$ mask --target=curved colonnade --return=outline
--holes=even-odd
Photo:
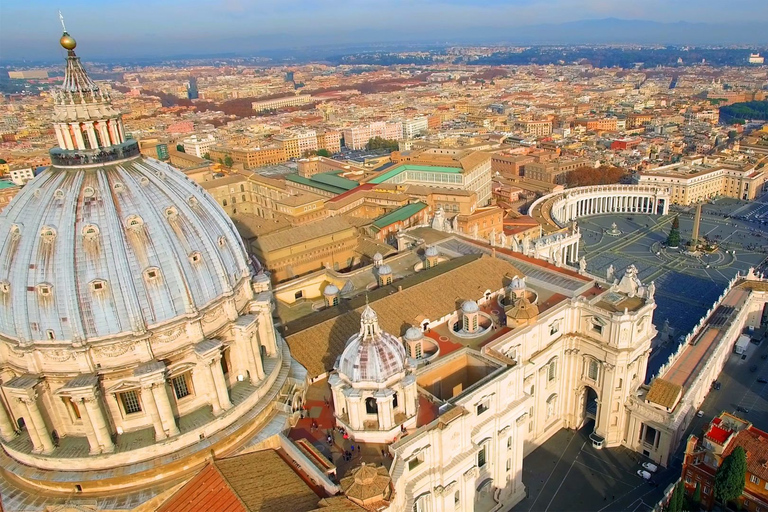
[[[667,214],[669,210],[670,190],[664,187],[643,185],[600,185],[577,187],[546,195],[536,200],[529,209],[529,214],[540,222],[545,230],[561,229],[573,220],[591,215],[623,213]]]

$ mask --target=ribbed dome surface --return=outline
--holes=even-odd
[[[210,195],[180,172],[159,161],[138,157],[101,166],[49,168],[26,186],[0,216],[0,335],[24,341],[43,340],[86,341],[124,333],[141,332],[181,316],[197,315],[199,309],[221,297],[232,294],[235,284],[251,273],[242,242],[231,221]]]
[[[355,383],[364,382],[383,382],[405,370],[406,353],[403,345],[396,337],[380,329],[376,313],[370,307],[366,307],[361,316],[361,331],[350,338],[339,360],[337,370],[351,382]]]

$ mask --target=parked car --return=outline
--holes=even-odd
[[[750,365],[749,371],[751,372],[755,372],[757,370],[757,366],[756,365],[752,365],[751,367]]]
[[[654,473],[658,470],[658,466],[657,465],[650,462],[644,462],[643,464],[642,462],[642,467],[646,470],[652,473]]]
[[[721,388],[721,383],[719,382],[715,382],[714,385],[714,389],[716,390],[720,390]]]
[[[704,416],[704,412],[701,410],[699,410],[696,414],[696,416],[700,418]]]
[[[741,412],[746,414],[749,413],[749,409],[746,408],[741,406],[737,406],[736,409],[737,412]]]
[[[745,360],[747,357],[746,353],[745,355],[744,353],[741,357],[742,360]]]
[[[768,383],[768,380],[763,377],[761,377],[757,379],[758,384],[759,383],[764,383],[762,384]]]
[[[650,480],[652,476],[650,472],[642,470],[637,470],[637,475],[644,479],[645,480]]]

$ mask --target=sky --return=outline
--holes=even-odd
[[[362,43],[487,41],[491,43],[514,37],[515,31],[527,26],[609,18],[644,20],[667,23],[682,22],[712,24],[729,27],[748,43],[752,37],[761,40],[768,31],[768,0],[743,0],[727,2],[720,0],[129,0],[69,0],[65,2],[49,0],[0,0],[0,60],[33,59],[56,59],[62,55],[57,43],[61,30],[57,11],[62,8],[68,32],[78,40],[78,50],[88,49],[88,56],[103,57],[158,56],[188,54],[201,55],[228,52],[251,54],[260,50],[301,46],[318,46]],[[664,29],[674,38],[676,26],[670,25]],[[709,27],[702,25],[701,30],[706,33]],[[721,42],[713,35],[713,44]]]

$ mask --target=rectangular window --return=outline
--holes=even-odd
[[[413,470],[419,466],[423,461],[423,454],[421,453],[412,458],[412,459],[408,461],[408,465],[409,471]]]
[[[760,483],[760,479],[756,476],[754,475],[750,475],[750,482],[754,484],[758,484]]]
[[[71,401],[69,397],[61,397],[61,398],[65,405],[70,410],[73,421],[81,419],[81,414],[79,410],[79,407],[77,403]]]
[[[189,373],[184,373],[184,374],[174,377],[171,380],[175,395],[177,399],[181,399],[191,394],[187,378]]]
[[[480,415],[485,412],[489,409],[489,404],[487,400],[482,401],[484,402],[479,403],[476,407],[476,415]]]
[[[486,464],[486,446],[483,446],[481,450],[478,452],[477,459],[477,467],[480,468],[484,467]]]
[[[119,395],[125,414],[132,414],[137,413],[142,411],[141,405],[139,399],[138,394],[136,390],[132,390],[130,391],[123,392],[119,394]]]
[[[548,381],[552,381],[555,379],[556,375],[556,361],[553,361],[549,364],[548,369]]]
[[[588,377],[592,380],[597,380],[599,367],[597,361],[593,359],[590,359],[588,369]]]

